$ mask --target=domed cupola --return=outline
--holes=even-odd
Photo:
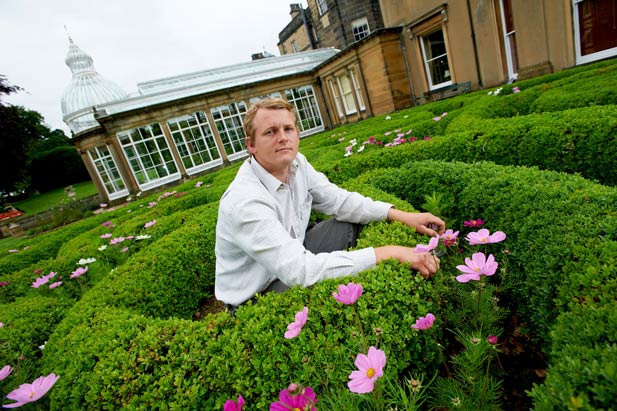
[[[69,35],[69,50],[65,62],[73,74],[71,81],[64,91],[61,102],[63,117],[64,122],[70,127],[73,133],[77,133],[95,127],[99,125],[94,116],[94,106],[124,99],[128,96],[121,87],[103,77],[95,70],[92,58],[77,46]]]

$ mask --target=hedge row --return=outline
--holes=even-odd
[[[498,166],[488,163],[474,165],[427,161],[409,163],[397,170],[381,170],[370,177],[374,185],[414,204],[421,204],[427,195],[442,193],[449,205],[448,215],[459,223],[465,220],[480,218],[508,234],[506,244],[510,251],[509,272],[517,286],[509,299],[512,308],[527,326],[527,330],[542,341],[545,352],[551,353],[547,384],[535,388],[533,396],[541,410],[568,408],[574,399],[590,409],[610,409],[617,397],[615,350],[617,342],[617,321],[608,313],[617,299],[617,269],[617,190],[592,183],[579,177],[524,168]]]
[[[340,183],[370,169],[385,167],[396,167],[413,160],[438,159],[471,163],[484,160],[506,165],[516,165],[535,166],[542,169],[579,174],[607,185],[617,185],[617,168],[614,163],[617,156],[617,105],[608,105],[551,113],[535,114],[512,118],[505,122],[501,120],[480,120],[473,117],[464,121],[458,117],[451,122],[449,128],[465,129],[429,140],[403,144],[396,147],[387,147],[368,145],[362,153],[355,153],[347,158],[343,158],[344,142],[340,143],[340,153],[335,161],[319,162],[318,167],[333,181]]]
[[[214,249],[214,207],[204,206],[195,219],[204,222],[200,225],[188,223],[133,257],[90,291],[76,304],[54,333],[44,359],[45,368],[63,375],[52,393],[52,409],[82,408],[101,409],[128,406],[135,409],[167,408],[172,409],[217,409],[236,390],[262,410],[292,378],[314,382],[315,387],[326,389],[328,384],[343,386],[353,362],[352,353],[357,353],[360,330],[354,324],[353,310],[344,308],[330,296],[337,281],[323,282],[310,289],[295,288],[282,295],[267,295],[255,305],[239,308],[235,322],[226,314],[208,316],[203,323],[170,319],[176,317],[190,318],[205,290],[212,290],[213,283],[201,283],[193,277],[195,270],[213,274],[214,255],[205,251]],[[410,280],[409,269],[393,262],[361,275],[366,297],[357,307],[368,342],[374,344],[378,340],[392,355],[388,365],[393,373],[411,367],[424,374],[438,366],[439,347],[425,336],[408,332],[417,317],[438,309],[431,301],[437,296],[431,284],[416,276]],[[417,242],[418,236],[402,225],[395,230],[377,224],[363,230],[363,241],[391,242],[391,236],[407,237],[409,245]],[[311,320],[303,336],[293,342],[283,339],[286,326],[304,305],[310,306]],[[385,200],[394,200],[400,208],[410,208],[403,202],[369,187],[369,194]],[[77,353],[69,362],[64,358],[67,347]]]

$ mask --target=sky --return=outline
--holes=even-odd
[[[68,35],[73,39],[74,43],[93,58],[95,68],[103,77],[116,83],[128,93],[136,93],[139,82],[251,61],[251,54],[266,51],[279,57],[278,35],[291,20],[290,4],[299,3],[306,8],[306,0],[236,0],[231,2],[214,0],[0,0],[0,74],[5,76],[9,83],[21,87],[24,91],[1,98],[4,103],[19,105],[42,114],[46,125],[52,129],[60,128],[70,137],[69,127],[62,121],[61,98],[72,77],[71,71],[64,61],[69,48]]]

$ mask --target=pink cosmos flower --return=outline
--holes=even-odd
[[[84,266],[86,267],[80,267],[75,270],[75,272],[74,270],[70,276],[70,278],[75,278],[79,277],[84,274],[88,271],[88,266]]]
[[[12,371],[12,369],[9,365],[5,365],[1,370],[0,368],[0,381],[4,380]]]
[[[150,221],[146,223],[145,222],[144,228],[148,228],[154,226],[156,224],[157,220],[153,220],[151,221]]]
[[[409,140],[409,142],[414,142],[418,139],[415,137],[410,137]]]
[[[466,238],[469,242],[470,245],[477,245],[482,244],[497,243],[502,241],[506,239],[506,234],[501,231],[498,231],[491,235],[490,234],[489,230],[485,229],[481,229],[477,232],[473,232],[468,234]]]
[[[297,312],[295,316],[295,321],[289,324],[285,333],[284,336],[287,339],[291,339],[297,337],[300,333],[307,320],[308,316],[308,307],[304,307],[302,311]]]
[[[110,227],[114,224],[110,221],[105,221],[107,222],[104,222],[101,224],[105,227]]]
[[[363,289],[362,284],[356,284],[351,282],[346,285],[340,284],[338,287],[338,293],[333,291],[333,297],[339,302],[346,305],[353,305],[358,299],[362,295]]]
[[[287,411],[291,410],[312,411],[316,410],[315,405],[317,402],[316,396],[314,391],[311,387],[301,388],[295,386],[293,390],[287,389],[282,390],[279,395],[279,401],[270,404],[269,411]]]
[[[488,343],[491,345],[496,345],[498,342],[498,337],[493,335],[490,335],[488,338]]]
[[[513,87],[512,91],[514,92],[512,93],[518,93],[520,92],[520,88],[518,86],[514,86],[516,87]]]
[[[348,383],[348,387],[351,392],[360,394],[373,392],[374,384],[377,379],[383,375],[383,368],[386,362],[386,355],[383,351],[371,346],[368,351],[368,356],[360,353],[355,360],[355,364],[358,370],[352,372],[349,376],[350,380]]]
[[[4,325],[1,321],[0,324],[0,328],[4,327]]]
[[[110,240],[110,245],[115,245],[123,242],[126,239],[123,237],[118,237],[116,238],[112,238],[114,239]]]
[[[1,281],[0,283],[0,287],[3,287],[8,285],[11,283],[8,281]]]
[[[456,244],[459,231],[455,231],[455,232],[451,229],[447,229],[444,233],[440,235],[440,239],[441,239],[443,244],[448,247],[453,245]]]
[[[201,187],[203,183],[202,181],[199,181],[195,183],[195,187],[197,188]],[[241,396],[238,398],[242,398]]]
[[[62,281],[58,281],[56,282],[55,282],[49,285],[50,290],[51,289],[54,289],[58,287],[62,284]]]
[[[241,395],[239,395],[238,398],[237,403],[232,400],[229,400],[225,402],[224,407],[224,411],[241,411],[245,401]]]
[[[485,222],[481,219],[475,219],[477,220],[471,219],[473,220],[465,221],[464,222],[464,226],[467,227],[479,227],[483,225],[484,223]]]
[[[35,269],[34,272],[35,275],[38,275],[43,271],[39,269]]]
[[[465,274],[460,275],[456,277],[457,281],[464,283],[469,282],[470,280],[479,281],[481,275],[491,276],[495,273],[498,267],[498,263],[494,259],[493,254],[489,255],[488,260],[483,252],[479,252],[473,254],[471,259],[466,257],[465,261],[465,265],[458,265],[456,268]]]
[[[108,204],[104,203],[101,203],[100,206],[100,208],[106,208]]]
[[[40,286],[45,284],[49,282],[49,278],[45,276],[43,276],[38,278],[32,283],[32,287],[35,288],[39,288]]]
[[[35,380],[30,384],[26,383],[21,385],[6,396],[8,398],[18,402],[3,405],[4,408],[13,408],[20,407],[28,403],[36,401],[46,394],[56,382],[59,377],[52,373],[46,377],[42,376]]]
[[[417,253],[424,252],[429,252],[436,248],[438,246],[439,242],[439,237],[432,237],[430,240],[428,245],[419,244],[412,250]]]
[[[430,313],[429,313],[424,317],[420,317],[417,319],[415,324],[411,326],[411,328],[421,330],[425,330],[430,329],[433,325],[435,318],[434,314]]]
[[[129,249],[129,247],[125,247],[121,249],[120,252],[124,252],[123,253],[128,251]]]
[[[441,119],[441,117],[439,116],[433,117],[433,120],[436,121],[440,121]]]
[[[427,141],[431,139],[432,138],[428,136],[424,136],[423,139],[423,140]]]
[[[101,239],[106,239],[112,237],[112,233],[106,233],[100,236]]]
[[[157,204],[158,203],[153,201],[149,203],[148,208],[152,208],[156,206]],[[160,197],[159,198],[160,200]]]
[[[7,253],[17,253],[20,251],[15,249],[11,249],[7,251],[9,252]]]

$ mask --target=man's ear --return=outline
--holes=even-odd
[[[255,153],[255,147],[252,143],[252,141],[250,137],[245,137],[245,144],[249,153],[254,155]]]

